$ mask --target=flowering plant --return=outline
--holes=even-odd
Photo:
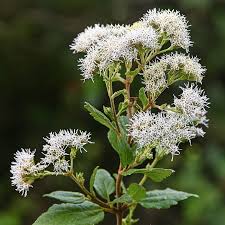
[[[177,51],[182,50],[188,52],[192,44],[189,34],[189,26],[186,18],[177,11],[153,9],[149,11],[137,22],[131,25],[97,25],[87,28],[75,38],[71,46],[74,53],[83,52],[84,56],[80,61],[79,65],[82,72],[83,80],[94,79],[98,74],[105,84],[109,99],[110,106],[103,106],[103,112],[97,109],[89,103],[85,103],[85,108],[96,121],[108,128],[108,139],[112,147],[119,156],[119,166],[117,174],[113,176],[107,171],[98,167],[94,169],[87,186],[83,173],[76,171],[74,163],[85,150],[86,144],[93,144],[90,133],[78,130],[61,130],[57,133],[54,132],[44,139],[46,143],[43,147],[43,157],[37,163],[34,158],[36,152],[29,149],[23,149],[15,153],[15,161],[11,164],[12,183],[21,194],[26,196],[34,181],[49,176],[65,176],[72,179],[79,187],[82,192],[57,191],[44,195],[62,202],[51,207],[35,221],[33,225],[53,225],[57,224],[70,225],[90,225],[97,224],[104,219],[104,213],[110,213],[115,215],[117,225],[131,225],[137,223],[138,219],[133,218],[137,205],[147,208],[159,209],[168,208],[189,197],[197,197],[197,195],[167,188],[163,190],[146,190],[144,184],[149,179],[153,182],[160,182],[170,176],[175,170],[156,167],[159,161],[171,154],[172,158],[180,152],[180,144],[188,141],[199,136],[204,136],[203,126],[207,126],[207,115],[208,99],[197,83],[201,84],[205,70],[201,65],[198,58]],[[180,87],[181,92],[179,96],[174,96],[173,103],[158,104],[158,100],[163,92],[176,83],[187,82]],[[139,182],[128,185],[124,183],[123,178],[136,174],[141,174],[142,178]],[[131,95],[131,87],[139,79],[143,86]],[[115,83],[122,83],[122,88],[115,91]]]

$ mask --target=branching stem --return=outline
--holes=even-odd
[[[66,175],[69,176],[79,187],[86,196],[87,194],[87,198],[88,196],[92,202],[97,204],[102,207],[104,211],[114,214],[116,214],[117,209],[114,208],[109,206],[109,205],[98,198],[86,189],[84,185],[79,182],[76,177],[73,173],[70,173]]]
[[[137,203],[133,203],[135,204],[131,203],[133,204],[127,206],[128,209],[129,207],[129,213],[126,218],[126,220],[131,221],[133,216],[133,214],[137,206]],[[145,167],[147,168],[151,168],[155,167],[155,166],[159,160],[160,159],[156,157],[150,165],[149,164]],[[141,185],[141,186],[145,184],[143,183],[145,183],[147,179],[147,175],[144,175],[140,182],[139,181],[139,185]]]
[[[116,126],[117,131],[120,133],[120,128],[118,123],[116,110],[115,105],[114,98],[112,97],[113,95],[113,90],[111,78],[108,83],[108,88],[107,86],[108,91],[108,95],[110,100],[110,103],[112,111],[113,116]]]
[[[149,169],[154,167],[157,163],[157,162],[160,160],[156,157],[150,165],[149,164],[145,167],[148,168],[149,168]],[[148,178],[146,174],[145,174],[139,183],[139,185],[142,185],[140,186],[144,185],[145,181],[146,183],[147,178]]]

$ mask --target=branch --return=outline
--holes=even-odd
[[[79,187],[82,191],[83,193],[87,195],[87,197],[89,197],[92,202],[97,204],[102,207],[104,211],[114,214],[116,214],[117,210],[116,208],[112,207],[111,207],[106,203],[99,199],[85,188],[85,186],[80,183],[74,175],[73,173],[70,173],[66,175],[69,176]]]
[[[148,168],[152,168],[156,165],[159,160],[157,157],[156,157],[151,164],[150,166],[149,164],[145,167]],[[146,182],[147,178],[148,178],[146,174],[145,174],[139,183],[140,186],[141,184],[141,186]]]
[[[113,91],[111,78],[109,81],[109,85],[107,87],[108,94],[110,101],[111,108],[112,110],[113,116],[116,126],[118,133],[120,133],[120,129],[117,118],[116,110],[114,100],[112,96],[113,96]]]

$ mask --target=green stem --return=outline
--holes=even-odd
[[[152,168],[156,165],[159,160],[157,157],[156,157],[151,164],[150,166],[149,164],[145,167],[151,169]],[[142,186],[146,181],[148,177],[146,174],[145,174],[139,183],[139,185],[141,185]]]
[[[127,114],[128,119],[131,119],[132,115],[132,109],[133,105],[131,101],[130,102],[131,98],[130,93],[131,82],[129,77],[127,75],[126,79],[125,88],[126,90],[128,103]],[[132,142],[131,136],[128,136],[128,144],[131,144]]]
[[[131,118],[132,114],[132,104],[130,100],[130,89],[131,83],[129,77],[127,77],[126,80],[125,86],[127,94],[128,103],[128,107],[127,114],[128,118]]]
[[[159,54],[160,54],[170,51],[174,50],[174,48],[175,47],[171,46],[166,49],[159,51],[158,55]]]
[[[108,92],[109,100],[110,98],[110,103],[113,115],[114,120],[116,125],[117,130],[120,134],[120,128],[118,123],[116,111],[114,99],[112,96],[113,96],[113,93],[112,82],[110,78],[108,88],[107,87]]]
[[[74,169],[74,159],[76,155],[76,149],[72,148],[71,147],[70,156],[70,171],[73,175]]]
[[[127,206],[128,209],[129,207],[129,213],[126,218],[125,220],[128,221],[132,221],[133,214],[137,206],[137,203],[133,203],[135,204],[131,203],[133,204]],[[156,165],[159,160],[160,159],[156,157],[150,165],[149,164],[145,167],[148,168],[152,168]],[[139,185],[142,185],[140,186],[144,185],[144,184],[146,181],[148,177],[146,176],[148,175],[144,175],[140,182],[139,181]]]
[[[112,208],[106,203],[99,199],[85,188],[85,186],[80,183],[77,179],[74,174],[69,173],[68,175],[79,187],[86,196],[87,194],[87,198],[88,196],[92,202],[97,204],[102,207],[104,211],[114,214],[116,214],[116,209]]]

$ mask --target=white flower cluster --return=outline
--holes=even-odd
[[[28,149],[22,149],[21,151],[17,151],[15,155],[15,161],[11,163],[11,168],[10,172],[12,173],[11,180],[13,186],[16,186],[16,190],[22,193],[22,195],[26,196],[28,191],[35,179],[37,179],[42,176],[45,169],[51,165],[53,165],[53,169],[55,174],[66,172],[68,171],[70,166],[68,161],[66,160],[66,156],[68,156],[67,148],[74,148],[77,150],[83,151],[86,144],[91,143],[90,138],[91,134],[89,133],[77,130],[60,130],[59,133],[50,133],[49,137],[43,139],[48,143],[43,146],[43,151],[44,157],[36,165],[34,159],[35,151],[32,152]]]
[[[68,155],[67,148],[74,148],[81,151],[83,150],[87,151],[84,148],[85,145],[93,142],[90,142],[90,138],[91,134],[86,132],[87,131],[83,132],[78,130],[60,130],[59,133],[50,133],[49,137],[44,138],[47,144],[43,146],[44,158],[42,159],[42,163],[48,165],[53,164],[54,168],[54,171],[59,173],[61,172],[68,171],[69,167],[68,161],[64,158]]]
[[[144,73],[144,82],[146,91],[153,95],[153,96],[162,89],[165,89],[170,83],[180,79],[193,80],[201,83],[202,79],[203,79],[203,75],[206,70],[200,65],[198,57],[191,57],[187,55],[180,53],[173,53],[163,56],[157,61],[146,66]]]
[[[106,69],[112,62],[121,60],[130,61],[135,58],[137,54],[135,50],[128,46],[127,42],[124,36],[129,30],[129,26],[119,25],[111,25],[101,26],[97,24],[93,27],[89,27],[83,32],[79,34],[77,38],[75,38],[71,46],[71,50],[75,52],[86,52],[86,56],[78,61],[81,63],[79,64],[82,75],[84,80],[88,79],[92,79],[94,74],[97,70],[102,71]]]
[[[129,129],[129,133],[133,140],[138,144],[139,148],[143,148],[147,147],[151,149],[155,148],[157,152],[162,152],[165,154],[171,153],[173,157],[173,155],[179,154],[179,145],[180,143],[188,140],[189,141],[197,136],[204,136],[204,131],[200,128],[198,128],[188,122],[185,117],[181,114],[170,112],[161,112],[157,114],[156,114],[149,111],[145,112],[140,112],[134,115],[131,121]]]
[[[181,87],[182,91],[181,95],[178,97],[174,97],[174,102],[173,104],[174,108],[169,107],[164,111],[157,114],[150,111],[144,112],[139,112],[135,114],[132,118],[130,122],[129,129],[129,133],[132,138],[134,142],[138,144],[139,148],[144,148],[146,147],[151,149],[154,148],[158,151],[162,152],[162,150],[164,154],[172,153],[170,154],[175,155],[179,153],[179,145],[181,142],[188,141],[198,136],[204,136],[204,131],[199,125],[207,126],[208,119],[206,117],[207,109],[209,104],[208,99],[203,90],[202,90],[192,83],[193,84],[188,84],[183,87]]]
[[[26,196],[28,191],[31,187],[37,173],[45,168],[45,166],[40,164],[35,164],[34,159],[34,157],[35,151],[31,152],[30,149],[22,149],[21,151],[17,151],[15,154],[15,160],[16,161],[12,162],[10,173],[11,171],[12,175],[11,178],[12,186],[16,186],[16,191],[21,192],[23,196]]]
[[[104,26],[104,25],[95,24],[93,27],[88,27],[76,37],[70,47],[74,52],[74,53],[79,52],[86,52],[89,50],[101,41],[105,41],[110,36],[121,36],[126,32],[127,28],[126,26],[120,25],[108,25]]]
[[[116,62],[130,62],[134,60],[138,60],[138,57],[140,49],[148,49],[151,51],[159,51],[162,46],[161,40],[167,41],[169,39],[172,46],[184,48],[187,50],[191,44],[189,35],[187,22],[184,16],[180,15],[180,13],[176,11],[164,10],[158,10],[154,9],[149,11],[141,20],[132,25],[123,26],[125,25],[108,25],[104,26],[98,24],[93,27],[88,27],[76,37],[70,47],[74,53],[81,52],[85,52],[86,54],[84,58],[80,59],[80,68],[82,72],[83,79],[93,79],[93,75],[108,69],[110,64]]]
[[[184,86],[186,87],[181,87],[182,91],[182,93],[179,98],[175,97],[174,100],[174,106],[181,111],[182,114],[186,117],[188,121],[199,124],[203,124],[203,125],[207,126],[208,119],[206,117],[207,110],[206,109],[209,105],[207,96],[205,94],[204,96],[204,91],[200,89],[196,86],[193,84],[189,85]]]
[[[165,70],[163,68],[161,64],[162,63],[155,63],[151,64],[148,66],[146,66],[144,73],[144,78],[143,83],[145,86],[145,90],[150,94],[151,98],[155,99],[156,96],[163,90],[168,86],[166,76]]]
[[[190,37],[188,28],[189,26],[185,16],[181,15],[180,12],[172,10],[162,10],[152,9],[154,10],[150,10],[143,16],[142,21],[147,24],[152,26],[157,29],[157,31],[161,34],[165,34],[173,46],[177,47],[181,47],[187,51],[192,44],[191,40],[190,42]]]
[[[181,53],[179,53],[175,52],[177,53],[172,53],[168,55],[163,56],[160,61],[164,68],[165,68],[169,71],[177,71],[181,70],[182,72],[188,76],[188,79],[193,79],[193,80],[201,83],[203,78],[203,74],[205,73],[206,69],[202,67],[202,66],[199,62],[200,60],[196,57],[190,57],[189,55],[185,55]]]
[[[159,36],[155,30],[153,28],[146,25],[141,22],[136,22],[131,26],[124,37],[124,39],[129,46],[142,46],[145,48],[151,49],[155,49],[159,48],[159,44],[158,42]]]

